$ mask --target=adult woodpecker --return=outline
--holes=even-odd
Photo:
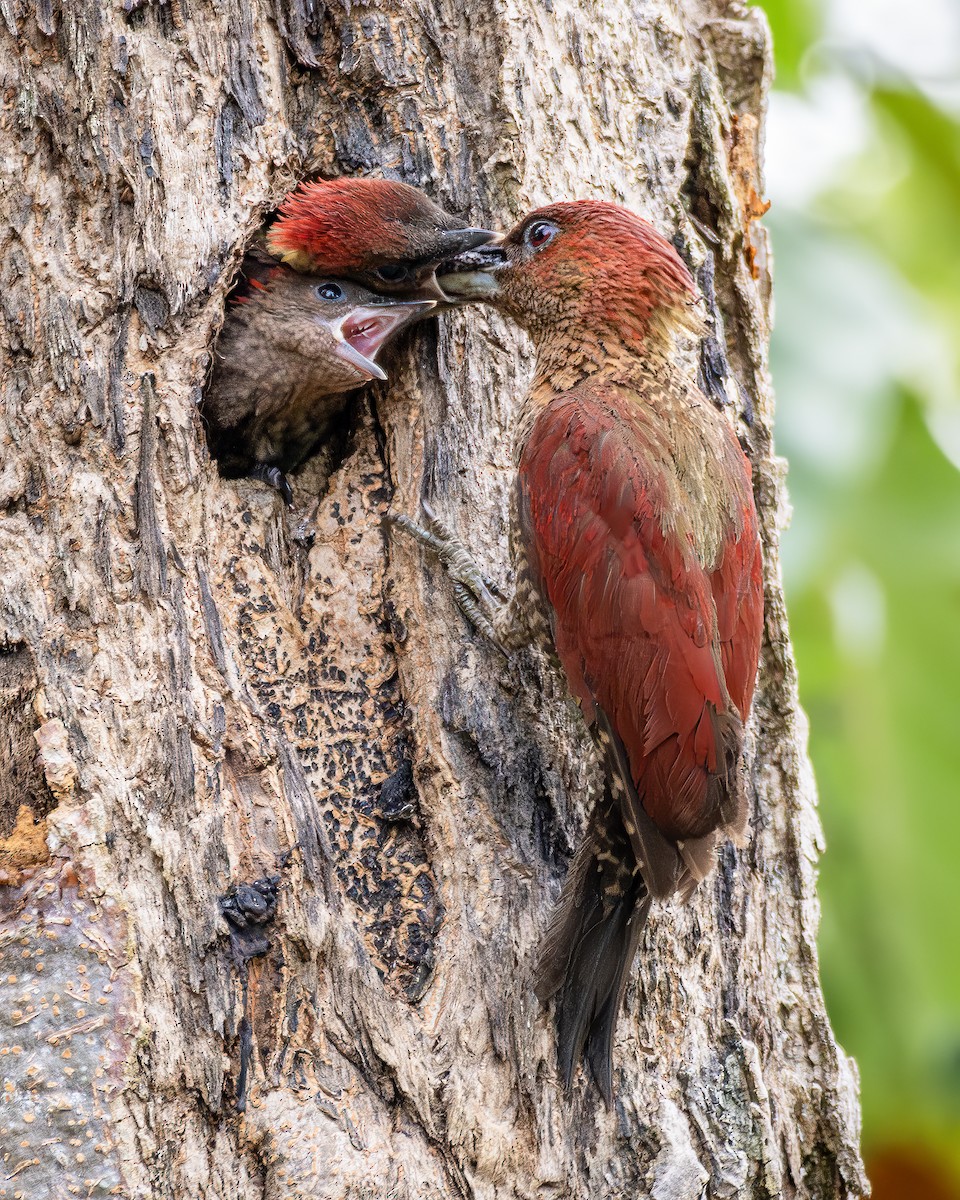
[[[344,394],[372,379],[387,379],[374,359],[382,346],[400,330],[448,299],[435,283],[435,268],[441,260],[489,241],[494,236],[444,212],[418,190],[396,181],[343,178],[302,184],[287,196],[259,244],[245,256],[237,289],[215,351],[215,366],[201,410],[208,423],[210,448],[227,478],[249,474],[277,487],[289,504],[293,496],[285,476],[314,452],[345,405]],[[403,300],[385,298],[355,287],[356,282]]]
[[[225,478],[251,476],[275,486],[289,505],[293,495],[285,475],[299,467],[325,437],[345,405],[345,394],[372,380],[388,378],[375,358],[388,339],[435,307],[435,301],[384,297],[346,280],[307,275],[274,264],[261,280],[252,280],[249,293],[234,300],[216,348],[214,371],[200,409],[207,423],[210,448]]]
[[[567,1086],[584,1054],[606,1101],[612,1102],[611,1037],[651,898],[689,895],[710,868],[720,837],[745,831],[746,807],[740,776],[743,736],[757,673],[763,618],[762,559],[749,465],[728,419],[705,397],[682,366],[674,338],[698,330],[697,298],[690,275],[674,249],[645,221],[613,203],[577,202],[551,205],[527,216],[497,245],[463,254],[439,271],[439,284],[452,296],[484,299],[515,319],[531,335],[537,352],[535,378],[518,414],[515,504],[512,545],[517,588],[509,605],[499,608],[462,546],[435,517],[425,538],[444,558],[466,612],[507,649],[534,635],[552,647],[597,742],[604,780],[539,957],[537,992],[543,1000],[556,995],[559,1063]]]

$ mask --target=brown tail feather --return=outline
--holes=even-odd
[[[635,869],[636,861],[615,800],[608,795],[591,813],[587,834],[572,863],[556,912],[542,946],[538,964],[536,990],[541,1001],[555,995],[559,1068],[568,1088],[580,1058],[586,1057],[598,1087],[609,1106],[612,1102],[612,1039],[626,984],[651,900],[641,875]]]

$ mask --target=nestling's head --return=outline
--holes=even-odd
[[[378,353],[399,331],[434,308],[435,301],[396,298],[378,295],[351,281],[302,274],[281,266],[273,270],[265,283],[255,283],[246,297],[239,302],[248,307],[243,316],[256,320],[258,329],[269,338],[270,348],[304,359],[304,371],[314,371],[331,394],[352,389],[371,380],[386,380],[386,374],[375,361]]]
[[[418,294],[444,300],[435,285],[434,270],[439,261],[490,241],[495,235],[491,231],[467,227],[465,222],[444,212],[420,191],[405,184],[388,180],[345,177],[300,184],[280,205],[279,216],[267,232],[268,250],[296,270],[354,279],[378,291],[407,295]]]
[[[538,343],[558,334],[603,336],[612,334],[628,343],[644,344],[661,339],[676,328],[695,330],[699,325],[696,290],[688,270],[671,244],[647,221],[619,205],[598,201],[578,201],[553,204],[529,213],[499,242],[459,254],[439,267],[437,280],[448,295],[458,300],[479,299],[496,306],[517,321]]]

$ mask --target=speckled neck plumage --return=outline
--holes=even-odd
[[[653,380],[659,388],[669,383],[671,391],[683,392],[692,380],[687,380],[677,363],[675,351],[678,338],[702,332],[702,321],[697,307],[686,305],[655,311],[642,325],[627,320],[621,329],[611,324],[593,331],[572,320],[530,330],[536,347],[537,357],[534,378],[519,408],[515,429],[515,457],[519,459],[538,413],[553,401],[587,381],[596,384],[626,384],[641,391]]]

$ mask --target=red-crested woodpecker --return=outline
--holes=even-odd
[[[434,269],[441,260],[489,242],[494,235],[490,230],[474,228],[439,208],[423,193],[408,185],[390,180],[346,177],[303,183],[286,197],[266,234],[267,250],[289,266],[301,271],[350,278],[380,292],[409,295],[443,301],[448,298],[435,286]]]
[[[756,680],[763,622],[762,558],[749,466],[730,421],[699,390],[677,352],[676,336],[700,331],[692,278],[672,246],[645,221],[613,203],[576,202],[551,205],[527,216],[497,245],[465,253],[439,271],[440,286],[452,296],[485,300],[516,320],[532,336],[537,354],[535,378],[518,414],[513,554],[517,588],[509,605],[499,608],[463,548],[436,518],[425,538],[442,554],[471,618],[507,648],[538,636],[554,651],[596,740],[604,779],[541,951],[536,989],[543,1000],[555,995],[561,1072],[567,1084],[584,1054],[608,1103],[612,1097],[612,1036],[651,897],[688,896],[711,868],[720,838],[745,832],[746,806],[741,776],[743,735]]]

